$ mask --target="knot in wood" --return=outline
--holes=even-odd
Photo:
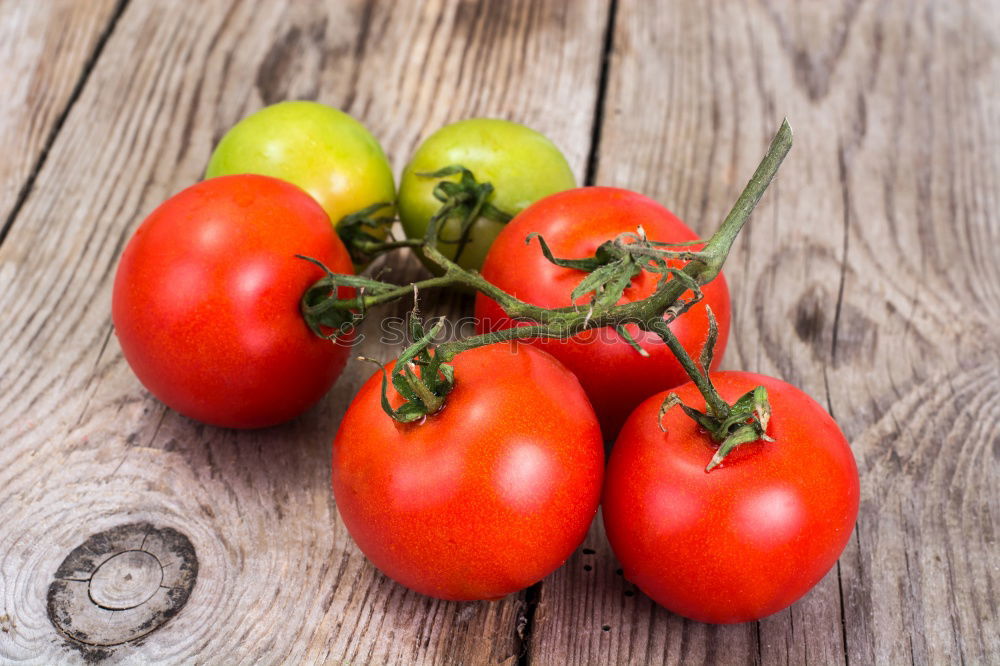
[[[185,535],[171,528],[158,528],[147,523],[126,524],[93,535],[69,554],[58,569],[48,591],[48,614],[54,626],[64,635],[75,642],[93,646],[113,646],[140,638],[161,627],[185,605],[197,579],[198,563],[193,545]]]

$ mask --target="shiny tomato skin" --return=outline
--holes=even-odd
[[[512,220],[496,238],[481,271],[487,280],[526,302],[548,308],[569,306],[571,290],[586,276],[583,272],[556,266],[545,259],[536,240],[526,244],[524,239],[534,231],[542,235],[557,258],[582,258],[592,256],[600,244],[641,225],[651,240],[678,242],[695,240],[699,237],[669,210],[648,197],[623,189],[604,187],[586,187],[560,192],[539,201]],[[687,375],[664,343],[656,336],[629,326],[629,330],[650,356],[642,357],[612,329],[595,329],[566,340],[541,340],[533,342],[552,354],[578,376],[597,413],[606,439],[612,442],[628,414],[647,396],[688,381]],[[718,323],[719,334],[712,368],[719,366],[727,343],[730,324],[730,298],[723,275],[703,287],[704,299],[669,325],[690,355],[696,359],[709,332],[706,305],[710,305]],[[475,315],[479,332],[510,327],[511,321],[494,301],[479,293],[476,298]],[[643,271],[626,291],[622,302],[638,301],[653,293],[658,276]]]
[[[265,427],[291,419],[319,400],[341,374],[350,346],[323,340],[311,333],[300,313],[299,301],[306,288],[324,275],[319,268],[293,255],[302,254],[319,259],[336,272],[353,273],[351,260],[321,207],[299,188],[274,178],[252,174],[209,179],[186,189],[164,202],[141,224],[125,248],[114,280],[112,318],[125,358],[143,385],[164,403],[186,416],[211,425],[236,428]]]
[[[666,434],[659,429],[656,418],[666,392],[644,401],[627,420],[612,450],[607,471],[602,510],[607,536],[627,578],[658,603],[675,613],[700,622],[735,623],[756,620],[784,609],[805,594],[832,568],[851,536],[859,505],[859,480],[855,460],[843,433],[823,408],[801,390],[774,378],[742,372],[715,373],[712,378],[722,397],[730,403],[759,384],[767,388],[773,411],[768,431],[774,442],[759,441],[738,447],[718,468],[704,472],[715,450],[710,438],[676,406],[665,415]],[[703,410],[705,403],[692,383],[675,389],[684,403]]]
[[[535,583],[559,567],[581,543],[598,509],[604,460],[598,423],[576,378],[549,355],[527,345],[497,344],[464,352],[454,359],[456,383],[442,410],[417,423],[401,424],[389,419],[380,406],[381,373],[376,373],[362,388],[347,411],[334,441],[332,484],[339,512],[352,537],[369,560],[390,578],[424,595],[451,600],[498,599]],[[400,400],[390,385],[389,392],[395,407]]]

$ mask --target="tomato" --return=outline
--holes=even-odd
[[[321,260],[334,272],[351,273],[351,261],[323,210],[304,192],[291,184],[265,176],[245,175],[204,180],[165,201],[139,227],[124,250],[114,281],[112,312],[114,326],[126,360],[144,386],[160,400],[180,413],[209,424],[238,428],[263,427],[291,419],[322,398],[343,368],[350,347],[344,342],[332,343],[313,335],[299,312],[299,301],[306,288],[324,275],[320,268],[294,256],[297,252]]]
[[[225,134],[212,154],[205,178],[248,173],[272,176],[293,183],[307,192],[320,204],[335,225],[345,216],[380,202],[394,202],[395,188],[391,168],[379,143],[361,123],[337,109],[312,101],[285,101],[263,108],[240,121]]]
[[[393,421],[380,406],[381,373],[377,373],[363,386],[345,414],[333,444],[333,488],[340,515],[358,546],[374,565],[396,581],[422,594],[449,600],[497,599],[533,584],[560,566],[582,541],[598,508],[604,461],[598,423],[576,378],[551,356],[528,345],[497,344],[465,351],[454,359],[455,384],[442,409],[419,422],[404,424]],[[399,407],[400,397],[389,387],[393,407]]]
[[[631,191],[605,187],[584,187],[555,194],[536,203],[512,220],[495,240],[482,269],[483,277],[502,289],[528,303],[547,308],[571,306],[570,292],[586,275],[580,271],[554,265],[544,257],[537,241],[525,244],[527,235],[539,232],[558,258],[581,258],[593,256],[598,246],[624,232],[634,232],[640,224],[650,240],[676,242],[695,240],[699,237],[671,212],[653,200]],[[594,329],[565,340],[541,340],[533,342],[553,354],[579,378],[600,419],[606,440],[612,441],[631,410],[650,394],[687,382],[687,377],[679,363],[659,337],[629,325],[627,329],[650,356],[644,358],[612,329]],[[713,368],[718,366],[726,346],[730,321],[730,301],[725,279],[721,276],[703,287],[704,299],[669,325],[689,354],[696,359],[708,334],[709,322],[705,306],[709,304],[718,322],[719,333]],[[475,313],[479,332],[493,331],[512,326],[512,322],[495,302],[479,293],[476,298]],[[634,278],[624,294],[622,303],[640,300],[653,293],[659,276],[645,271]]]
[[[479,183],[488,182],[495,188],[489,203],[512,217],[535,201],[550,194],[575,187],[575,178],[564,156],[554,144],[542,134],[520,124],[498,119],[478,118],[456,122],[437,131],[421,144],[404,170],[400,183],[398,207],[400,219],[408,238],[423,238],[429,221],[442,205],[432,194],[440,179],[423,177],[417,174],[434,172],[451,165],[460,165],[469,169]],[[480,217],[471,229],[469,240],[458,255],[458,263],[465,268],[479,269],[493,240],[503,227],[503,223]],[[446,239],[458,239],[460,223],[452,218],[443,228],[440,237]],[[459,244],[439,242],[437,247],[448,257],[454,260]],[[458,180],[456,175],[447,179]]]
[[[809,591],[831,569],[850,538],[858,512],[859,482],[855,461],[845,437],[825,410],[801,390],[774,378],[740,372],[714,373],[713,380],[722,397],[730,403],[759,384],[768,390],[772,411],[768,432],[775,442],[759,441],[737,447],[714,471],[704,471],[716,448],[710,438],[676,406],[664,415],[665,434],[657,424],[657,416],[665,393],[649,398],[628,418],[611,452],[603,497],[603,515],[607,536],[627,578],[660,605],[690,619],[718,624],[757,620],[785,608]],[[692,383],[675,389],[685,404],[703,410],[705,404]]]

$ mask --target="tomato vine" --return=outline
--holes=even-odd
[[[403,247],[411,248],[442,275],[402,286],[354,275],[329,272],[304,293],[300,309],[313,332],[329,339],[357,325],[372,307],[399,299],[422,289],[451,286],[480,292],[497,302],[511,318],[533,323],[434,345],[433,340],[441,323],[426,330],[417,317],[411,317],[412,344],[404,351],[391,374],[391,382],[406,402],[394,410],[385,397],[389,379],[383,381],[383,408],[394,420],[412,422],[440,410],[456,379],[448,364],[461,352],[493,343],[538,338],[566,338],[594,328],[613,327],[641,354],[642,350],[624,328],[629,323],[659,336],[676,357],[707,403],[703,412],[682,404],[676,394],[669,394],[659,413],[678,405],[720,444],[706,470],[711,470],[738,445],[765,438],[770,411],[766,390],[759,385],[731,404],[725,401],[713,385],[709,372],[714,348],[716,327],[713,317],[708,338],[696,363],[669,329],[669,323],[701,299],[701,286],[717,277],[738,235],[771,182],[792,145],[792,133],[787,121],[783,121],[761,162],[717,231],[698,249],[683,249],[692,243],[672,244],[648,240],[641,228],[603,243],[592,258],[563,259],[553,256],[543,237],[532,234],[525,241],[537,240],[548,261],[586,273],[572,294],[574,301],[590,295],[587,305],[548,309],[525,303],[444,255],[436,246],[441,228],[450,216],[461,216],[463,235],[451,241],[461,244],[479,214],[504,216],[489,203],[491,184],[475,182],[468,170],[456,164],[429,175],[439,177],[460,174],[460,182],[441,181],[434,192],[443,205],[429,223],[424,239],[383,240],[365,231],[371,215],[389,204],[376,205],[347,218],[339,225],[348,231],[347,244],[356,260],[369,260],[377,253]],[[655,291],[643,300],[619,304],[624,290],[641,270],[659,275]],[[339,287],[353,287],[354,295],[342,298]],[[682,268],[673,267],[677,261],[685,262]]]

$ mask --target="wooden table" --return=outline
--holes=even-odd
[[[607,0],[548,2],[259,2],[140,0],[6,0],[0,4],[0,146],[0,313],[0,660],[18,662],[386,663],[969,663],[1000,662],[1000,557],[998,551],[1000,423],[1000,8],[985,2],[730,2]],[[445,603],[411,593],[378,573],[356,549],[338,517],[328,484],[331,440],[347,403],[372,368],[353,362],[324,402],[291,424],[256,432],[233,432],[199,425],[163,407],[141,387],[123,360],[110,320],[110,288],[120,251],[134,228],[161,200],[199,179],[214,144],[228,127],[257,107],[288,98],[318,99],[355,115],[379,137],[398,172],[420,139],[450,120],[480,115],[512,118],[547,133],[564,150],[581,182],[631,187],[660,199],[703,234],[714,229],[753,169],[783,115],[796,129],[796,145],[726,265],[736,316],[725,366],[778,375],[816,396],[847,433],[860,467],[863,497],[857,529],[836,568],[799,604],[757,623],[718,627],[689,622],[662,610],[623,580],[597,522],[583,547],[558,571],[527,591],[494,603]],[[135,625],[136,612],[100,610],[79,593],[100,557],[116,550],[144,551],[119,562],[140,576],[157,557],[165,579],[144,629]],[[428,294],[426,306],[439,313],[469,313],[467,297]],[[387,259],[400,282],[421,275],[417,262],[402,255]],[[69,640],[54,624],[88,634],[91,643],[137,638],[105,647]],[[361,352],[386,359],[399,352],[369,338]]]

